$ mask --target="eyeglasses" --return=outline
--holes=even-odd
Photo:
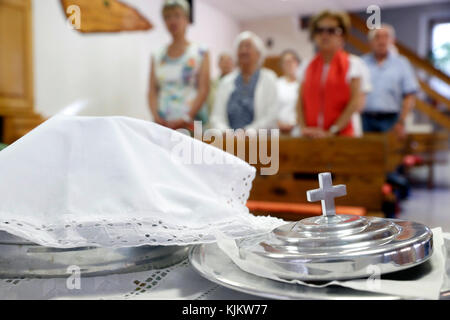
[[[343,33],[343,31],[341,27],[330,27],[326,28],[322,27],[316,27],[314,31],[315,34],[321,34],[326,33],[330,35],[342,35]]]

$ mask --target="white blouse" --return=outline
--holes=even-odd
[[[296,108],[298,97],[299,91],[299,87],[300,83],[297,81],[292,82],[288,81],[285,77],[280,77],[277,82],[278,94],[278,120],[283,123],[290,125],[295,125],[297,121],[297,113]]]

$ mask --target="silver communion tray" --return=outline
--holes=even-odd
[[[216,244],[202,244],[192,248],[189,255],[190,262],[194,269],[203,277],[213,282],[230,289],[256,296],[272,299],[316,299],[339,300],[375,300],[379,299],[386,300],[396,300],[401,298],[401,297],[351,289],[338,286],[331,286],[319,288],[287,283],[257,276],[246,272],[239,268],[228,256],[224,254]]]
[[[177,246],[147,246],[111,249],[112,248],[86,247],[63,249],[45,247],[38,245],[0,230],[0,278],[6,279],[15,278],[44,278],[67,277],[76,265],[84,277],[137,272],[163,268],[179,263],[187,257],[189,248]]]
[[[382,274],[394,272],[413,267],[426,261],[431,257],[433,250],[433,234],[429,228],[421,224],[399,220],[343,215],[336,215],[335,211],[334,198],[347,194],[345,185],[332,186],[331,173],[320,173],[319,178],[320,189],[308,191],[306,196],[310,202],[321,201],[323,216],[309,218],[284,225],[263,236],[246,238],[238,241],[239,255],[248,265],[257,267],[267,275],[283,280],[320,281],[341,280],[371,276],[374,267]]]
[[[216,244],[202,244],[192,248],[189,255],[189,259],[191,264],[196,271],[205,278],[213,282],[230,289],[260,297],[272,299],[303,299],[338,300],[397,300],[405,298],[400,296],[357,290],[336,285],[324,287],[312,287],[303,285],[287,283],[257,276],[246,272],[241,269],[225,254],[220,249]],[[416,279],[433,270],[428,261],[414,267],[385,276],[391,280],[411,279]],[[450,300],[450,293],[448,285],[441,292],[440,299],[446,300]],[[450,247],[447,243],[448,258],[447,265],[450,263]],[[450,275],[450,269],[447,269],[447,275]]]
[[[265,236],[249,238],[238,241],[240,258],[251,264],[263,269],[269,274],[284,280],[322,281],[350,279],[370,276],[373,272],[374,265],[381,274],[394,272],[413,267],[424,262],[430,258],[433,250],[432,231],[427,227],[417,223],[398,220],[390,220],[372,217],[344,216],[326,216],[310,218],[281,226]]]
[[[237,239],[233,261],[216,245],[202,245],[192,250],[190,256],[191,262],[195,269],[208,279],[229,287],[249,293],[255,292],[252,288],[260,288],[255,291],[268,297],[295,298],[314,295],[314,290],[305,286],[288,284],[283,282],[294,280],[313,282],[366,278],[372,275],[375,268],[380,275],[399,273],[424,265],[433,253],[433,235],[431,230],[422,224],[401,220],[343,215],[335,215],[334,197],[346,195],[346,185],[332,186],[331,173],[321,173],[319,177],[320,188],[306,192],[309,201],[321,201],[323,215],[285,224],[266,234]],[[251,274],[243,270],[251,270]]]

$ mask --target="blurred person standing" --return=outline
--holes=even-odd
[[[258,36],[251,32],[245,31],[238,36],[235,42],[235,49],[237,57],[237,69],[223,79],[220,83],[217,92],[213,112],[211,118],[211,127],[217,129],[222,130],[231,129],[268,129],[277,127],[277,75],[272,71],[262,67],[262,63],[264,58],[264,43]]]
[[[220,75],[215,79],[211,81],[209,97],[208,98],[208,112],[210,116],[214,105],[216,92],[220,82],[222,79],[233,71],[235,67],[235,64],[232,55],[228,53],[223,53],[219,55],[218,68],[219,66]]]
[[[314,17],[310,24],[310,36],[318,50],[315,57],[300,68],[299,77],[301,82],[299,97],[297,105],[298,123],[303,136],[314,138],[322,138],[337,135],[354,136],[354,131],[351,119],[354,113],[357,112],[361,97],[361,83],[363,76],[357,56],[351,55],[343,50],[343,44],[350,29],[350,19],[346,13],[340,12],[323,11]]]
[[[162,12],[166,27],[172,38],[172,42],[155,53],[152,58],[152,67],[150,81],[149,101],[151,112],[156,123],[173,129],[186,128],[191,128],[194,120],[207,121],[207,109],[205,103],[209,93],[210,80],[209,53],[204,46],[186,40],[186,31],[189,24],[190,6],[186,0],[165,0],[163,5]]]
[[[395,49],[394,45],[395,39],[395,31],[393,27],[384,23],[380,29],[375,29],[370,31],[368,36],[372,52],[363,56],[363,59],[370,69],[371,79],[374,88],[368,96],[362,116],[363,122],[363,128],[365,132],[385,132],[393,130],[399,138],[405,137],[405,122],[406,118],[413,108],[415,103],[415,94],[418,90],[418,83],[412,67],[407,59],[399,55]]]
[[[231,54],[226,53],[222,53],[219,58],[218,66],[219,66],[220,71],[220,75],[218,79],[219,80],[220,80],[233,71],[235,67],[234,60]]]
[[[283,76],[279,78],[277,82],[278,94],[278,126],[282,134],[290,134],[297,123],[297,117],[296,104],[297,104],[299,88],[300,84],[297,78],[298,69],[301,61],[298,55],[294,50],[288,49],[281,54],[280,60],[281,68],[283,72]]]

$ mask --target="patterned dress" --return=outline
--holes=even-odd
[[[160,117],[168,121],[177,120],[188,114],[190,108],[190,104],[197,96],[200,69],[207,49],[203,46],[192,43],[191,42],[183,55],[178,58],[170,58],[167,54],[167,46],[163,48],[154,54],[154,64],[157,83],[159,88],[158,107],[158,112]],[[205,104],[198,113],[194,119],[207,122],[207,109]]]

